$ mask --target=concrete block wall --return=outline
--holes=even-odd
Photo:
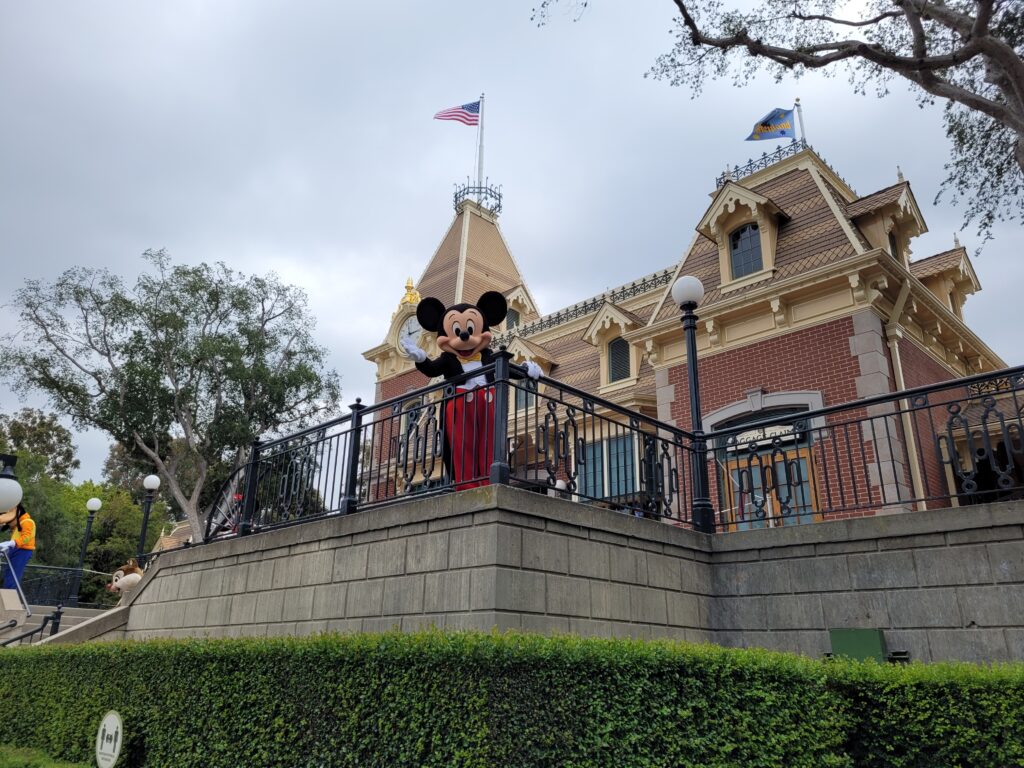
[[[708,551],[693,542],[707,537],[658,523],[505,487],[489,487],[321,521],[162,555],[130,598],[126,620],[93,635],[97,639],[220,636],[300,635],[328,631],[415,630],[432,626],[449,629],[509,629],[594,636],[671,637],[693,641],[707,641],[711,577]],[[87,639],[83,633],[60,635],[57,642]]]
[[[890,649],[908,649],[915,660],[1024,660],[1024,502],[855,519],[711,536],[618,513],[505,487],[488,487],[320,521],[162,555],[119,611],[59,634],[50,641],[193,636],[294,635],[330,631],[415,630],[430,626],[449,629],[514,630],[599,636],[663,637],[792,651],[818,657],[829,650],[829,628],[883,628]]]
[[[909,650],[913,659],[925,661],[953,660],[976,661],[1024,660],[1024,503],[1014,502],[831,522],[781,529],[744,532],[715,537],[712,542],[714,568],[711,625],[716,643],[732,646],[754,646],[794,651],[817,657],[830,650],[828,628],[883,628],[889,650]]]

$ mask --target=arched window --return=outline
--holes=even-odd
[[[608,360],[609,364],[608,375],[608,381],[611,383],[626,379],[630,376],[630,354],[628,342],[619,336],[608,343]]]
[[[505,321],[506,329],[512,329],[518,326],[520,321],[520,315],[518,311],[510,308],[507,312]]]
[[[759,271],[763,269],[759,227],[757,223],[752,223],[743,226],[733,231],[730,236],[730,253],[732,273],[732,278],[737,279]]]

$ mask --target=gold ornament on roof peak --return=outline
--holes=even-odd
[[[416,305],[420,302],[421,298],[419,292],[414,287],[414,283],[411,277],[407,279],[405,286],[406,291],[399,305],[400,307],[407,304]]]

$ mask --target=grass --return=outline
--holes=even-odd
[[[15,747],[7,745],[0,745],[0,768],[89,768],[88,764],[71,763],[54,760],[39,750]]]

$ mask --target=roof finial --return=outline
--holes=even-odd
[[[956,248],[960,248],[961,244],[958,237],[958,233],[954,231],[954,247]]]
[[[421,299],[419,292],[414,287],[414,283],[411,277],[409,277],[406,282],[405,287],[406,292],[400,301],[399,306],[400,307],[406,304],[417,305]]]
[[[904,182],[905,180],[903,173],[899,165],[897,165],[897,172],[898,182]]]

